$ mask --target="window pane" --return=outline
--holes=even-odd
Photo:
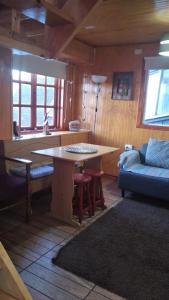
[[[48,120],[48,122],[49,126],[53,126],[54,124],[54,109],[52,108],[47,108]]]
[[[27,107],[22,107],[21,110],[21,127],[31,127],[31,109]]]
[[[147,83],[146,98],[144,114],[143,122],[144,124],[157,125],[164,125],[168,126],[169,124],[169,100],[168,102],[169,96],[169,70],[165,69],[151,69],[153,70],[148,70],[147,77]]]
[[[21,104],[31,104],[31,85],[29,84],[21,84]]]
[[[16,123],[19,124],[19,108],[17,107],[13,107],[13,121],[14,121],[18,122]]]
[[[45,84],[45,76],[41,75],[37,75],[37,83],[44,84]]]
[[[36,100],[37,105],[44,105],[45,99],[45,88],[40,86],[37,86],[36,93],[37,91]]]
[[[44,118],[44,108],[37,108],[36,111],[36,126],[43,126]]]
[[[47,77],[47,84],[52,85],[56,84],[55,83],[55,78],[53,77]]]
[[[18,104],[19,102],[19,83],[17,83],[13,82],[13,104]]]
[[[160,91],[158,101],[156,114],[159,115],[164,115],[169,114],[169,70],[165,69],[167,70],[163,70],[161,81],[161,82],[160,88],[159,93]]]
[[[12,70],[12,76],[13,80],[19,80],[19,71],[17,70]]]
[[[26,81],[30,82],[31,80],[31,73],[25,72],[21,72],[21,81]]]
[[[50,87],[47,87],[47,92],[46,105],[48,105],[53,106],[54,104],[54,88]]]

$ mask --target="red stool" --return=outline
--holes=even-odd
[[[81,223],[82,222],[83,214],[87,211],[91,217],[92,213],[92,203],[90,195],[90,184],[92,180],[91,176],[87,175],[88,174],[75,173],[74,176],[75,192],[75,196],[74,200],[75,204],[74,211],[78,210],[77,211],[77,212],[79,219],[79,223]]]
[[[103,194],[102,181],[102,176],[104,173],[104,172],[100,170],[88,169],[84,169],[83,172],[83,174],[86,174],[92,177],[91,187],[92,199],[92,214],[94,215],[96,209],[96,205],[102,207],[102,209],[104,209],[106,208]]]

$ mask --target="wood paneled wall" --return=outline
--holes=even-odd
[[[12,107],[11,100],[11,50],[4,48],[0,47],[0,139],[2,140],[6,140],[11,138],[12,136],[12,116],[11,105]]]
[[[96,126],[96,133],[94,142],[100,144],[111,146],[119,147],[120,151],[104,158],[103,163],[104,171],[109,174],[117,175],[118,173],[117,163],[119,155],[124,149],[124,144],[132,144],[135,148],[148,141],[149,137],[153,137],[161,139],[169,139],[169,131],[155,130],[136,128],[136,124],[138,109],[138,104],[142,83],[142,79],[143,61],[144,57],[157,55],[158,51],[158,44],[144,44],[142,45],[135,45],[116,47],[101,47],[96,49],[96,55],[95,64],[91,67],[86,68],[81,66],[78,67],[77,81],[76,98],[77,103],[76,108],[75,117],[81,119],[82,127],[89,129],[93,129],[93,124],[96,98],[95,87],[90,78],[91,74],[105,75],[108,77],[107,81],[103,84],[99,96]],[[112,78],[113,72],[127,72],[130,71],[134,71],[133,96],[133,101],[121,100],[111,100],[112,88]],[[82,102],[85,107],[86,117],[84,121],[82,119],[84,107],[82,109]],[[137,55],[135,49],[141,49],[141,54]],[[84,74],[86,82],[84,85]]]

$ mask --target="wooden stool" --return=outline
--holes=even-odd
[[[90,217],[91,217],[92,213],[92,203],[90,193],[90,184],[92,180],[91,176],[87,175],[88,174],[75,173],[74,176],[75,194],[75,207],[74,211],[78,210],[77,211],[77,212],[79,219],[79,223],[83,222],[82,221],[83,215],[86,211],[88,212]]]
[[[96,205],[100,206],[103,210],[104,209],[106,208],[103,194],[102,183],[102,176],[104,173],[104,172],[100,170],[90,169],[84,169],[83,172],[83,174],[86,174],[92,177],[91,187],[92,199],[92,214],[94,215],[96,209]]]

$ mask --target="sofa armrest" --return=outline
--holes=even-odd
[[[118,165],[120,168],[121,169],[127,169],[132,166],[132,165],[137,163],[141,163],[140,158],[139,151],[135,150],[130,150],[132,151],[126,151],[122,153],[121,152],[120,158],[118,164]]]

